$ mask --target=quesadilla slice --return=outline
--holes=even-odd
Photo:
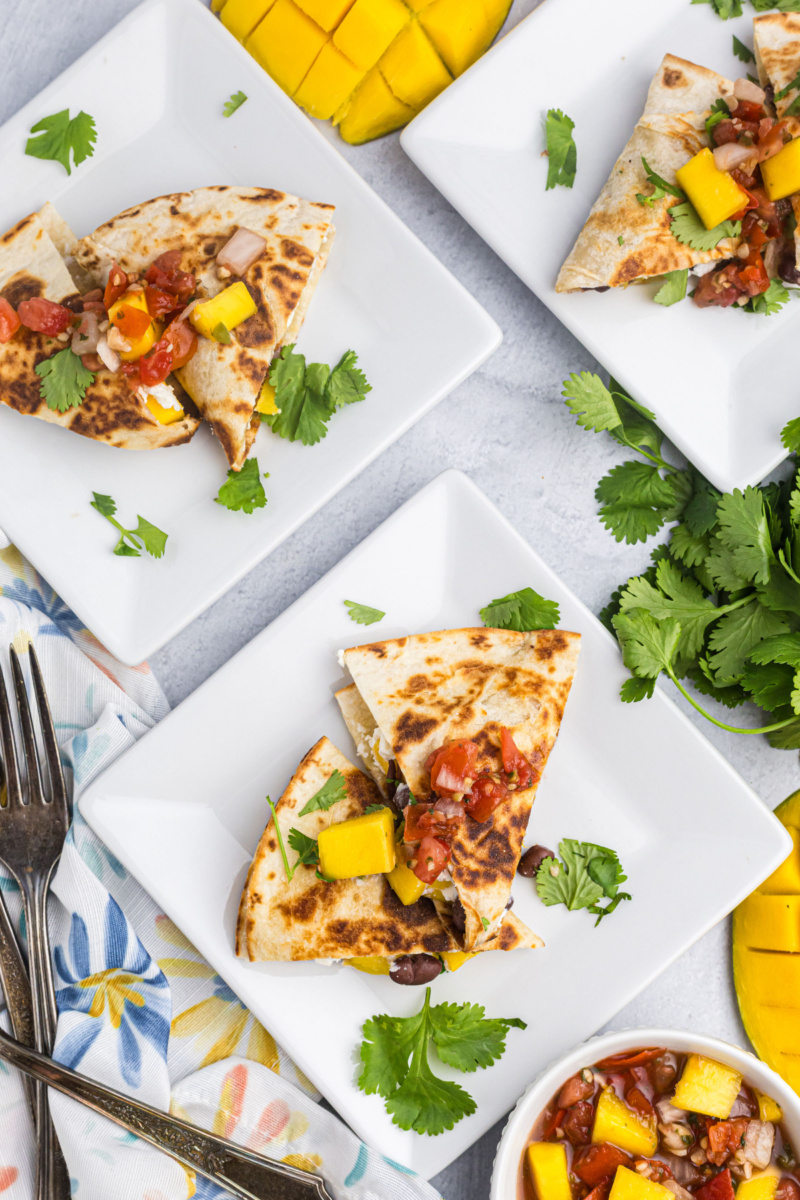
[[[108,342],[99,329],[99,314],[81,296],[69,268],[77,239],[49,202],[39,214],[30,214],[0,238],[0,402],[23,415],[34,416],[100,442],[125,449],[150,449],[182,444],[190,440],[200,425],[190,401],[179,385],[170,394],[171,409],[167,421],[160,421],[149,404],[150,392],[132,392],[124,375],[97,355]],[[56,386],[54,374],[71,385],[76,372],[83,381],[82,388]],[[43,374],[43,363],[58,358]],[[155,410],[164,413],[162,405],[155,403]]]
[[[482,628],[444,631],[358,646],[342,653],[358,695],[346,688],[336,696],[360,754],[376,782],[387,761],[382,788],[405,813],[405,863],[458,936],[464,950],[480,949],[503,924],[536,789],[557,735],[577,664],[581,636],[556,629],[527,633]]]
[[[236,940],[236,953],[255,961],[344,960],[376,973],[389,973],[399,961],[414,956],[411,967],[419,967],[419,956],[424,956],[428,982],[441,970],[440,956],[460,953],[458,938],[442,922],[429,898],[404,905],[382,873],[329,880],[320,878],[316,864],[297,865],[289,880],[273,818],[268,824],[254,856],[240,902]],[[381,808],[380,795],[372,782],[349,762],[325,736],[305,756],[274,810],[284,850],[298,840],[292,830],[310,841],[318,840],[323,832]],[[542,945],[540,941],[521,921],[513,920],[484,948],[505,950]],[[315,807],[334,774],[339,798],[326,807]]]
[[[147,275],[156,263],[172,261],[173,270],[192,275],[198,289],[196,310],[190,317],[201,336],[190,360],[177,369],[178,378],[219,440],[233,470],[240,470],[261,422],[255,410],[272,361],[284,345],[294,344],[327,259],[334,236],[333,206],[310,202],[272,189],[218,186],[163,196],[132,207],[105,223],[78,244],[75,254],[78,265],[104,286],[115,265],[128,275]]]
[[[793,139],[800,135],[800,15],[792,13],[765,13],[754,17],[754,50],[759,79],[778,116],[785,121]],[[790,197],[795,222],[793,263],[787,251],[779,267],[779,274],[785,283],[800,286],[800,194],[796,193]]]

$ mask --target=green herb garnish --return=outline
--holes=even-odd
[[[346,798],[347,794],[346,782],[344,777],[338,769],[334,769],[332,774],[321,788],[314,794],[300,811],[299,816],[304,816],[314,811],[326,811],[339,801]]]
[[[548,159],[548,171],[546,183],[546,191],[560,185],[571,189],[576,178],[577,160],[577,149],[572,134],[575,124],[567,115],[557,109],[550,109],[547,113],[545,122],[546,152]]]
[[[137,528],[131,530],[125,529],[115,518],[116,504],[110,496],[93,492],[93,500],[90,505],[111,523],[121,534],[113,552],[117,556],[139,557],[142,551],[157,559],[163,557],[168,535],[138,515]]]
[[[687,291],[688,277],[688,269],[681,269],[662,275],[662,285],[654,296],[654,302],[665,306],[670,306],[684,299]]]
[[[50,409],[63,413],[73,407],[78,407],[83,403],[87,389],[94,381],[95,375],[84,366],[82,358],[73,352],[70,347],[66,347],[55,354],[39,363],[34,369],[41,380],[40,395]]]
[[[74,119],[69,118],[69,109],[65,110],[44,118],[31,128],[30,133],[39,135],[28,139],[25,149],[26,155],[45,160],[58,161],[70,175],[73,161],[76,167],[93,155],[96,138],[96,127],[94,119],[82,110]]]
[[[293,344],[284,348],[271,367],[269,381],[275,389],[275,403],[280,412],[262,415],[262,419],[280,436],[290,441],[300,441],[305,445],[314,445],[326,436],[328,423],[332,415],[341,407],[363,400],[367,393],[372,390],[363,373],[357,366],[357,354],[348,350],[333,370],[324,364],[307,364],[303,355],[295,354]]]
[[[288,837],[289,846],[297,852],[298,857],[294,865],[290,868],[287,855],[274,805],[269,796],[265,799],[271,811],[276,837],[283,862],[288,882],[290,883],[296,870],[300,865],[319,866],[319,857],[317,840],[309,837],[293,827],[289,832]]]
[[[233,93],[223,106],[223,117],[229,118],[247,101],[248,97],[243,91],[240,90],[235,93]]]
[[[229,469],[225,483],[221,486],[215,502],[233,511],[242,511],[251,515],[255,509],[266,507],[267,499],[261,479],[257,458],[248,458],[239,472]]]
[[[643,155],[641,159],[649,183],[653,184],[654,190],[651,195],[636,194],[636,199],[640,204],[652,207],[653,201],[669,196],[679,199],[685,199],[685,192],[676,184],[670,184],[654,171],[650,167]]]
[[[349,610],[349,617],[356,623],[364,625],[370,625],[379,622],[385,618],[386,613],[380,610],[345,599],[344,604]]]
[[[531,588],[527,587],[501,598],[493,600],[479,612],[484,625],[489,628],[508,629],[522,632],[556,628],[560,617],[559,605],[555,602],[544,598]]]
[[[631,895],[618,889],[627,880],[615,851],[595,844],[566,839],[559,844],[560,860],[549,857],[543,861],[536,875],[537,894],[547,906],[563,903],[571,912],[584,908],[597,917],[596,927],[605,916],[610,915],[622,900],[631,900]],[[606,905],[599,904],[602,898],[610,902]]]
[[[734,34],[733,37],[733,54],[741,61],[747,63],[755,60],[755,56],[752,50],[747,46]]]
[[[693,206],[688,201],[671,208],[671,232],[677,240],[699,251],[708,251],[715,248],[722,239],[729,237],[738,237],[741,232],[741,221],[726,220],[708,231]]]

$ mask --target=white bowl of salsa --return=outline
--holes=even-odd
[[[499,1144],[492,1177],[491,1200],[735,1200],[800,1200],[800,1098],[777,1074],[750,1053],[712,1037],[661,1028],[647,1028],[603,1034],[575,1048],[546,1069],[524,1093],[510,1117]],[[550,1149],[528,1151],[533,1143],[546,1144]]]

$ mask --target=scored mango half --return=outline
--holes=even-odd
[[[496,38],[509,12],[512,0],[213,0],[222,22],[288,95],[312,116],[335,122],[345,140],[355,145],[401,128],[484,53]]]
[[[792,837],[793,847],[787,858],[759,888],[734,910],[732,943],[734,980],[742,1020],[748,1036],[760,1058],[776,1071],[800,1095],[800,794],[794,793],[774,811]]]

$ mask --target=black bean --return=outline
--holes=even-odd
[[[540,845],[535,845],[527,850],[522,856],[518,865],[517,873],[525,877],[531,877],[535,876],[544,860],[548,858],[555,858],[554,852],[545,847]]]
[[[422,953],[402,956],[396,960],[390,971],[390,976],[395,983],[414,986],[428,984],[442,972],[442,963],[437,957]]]

